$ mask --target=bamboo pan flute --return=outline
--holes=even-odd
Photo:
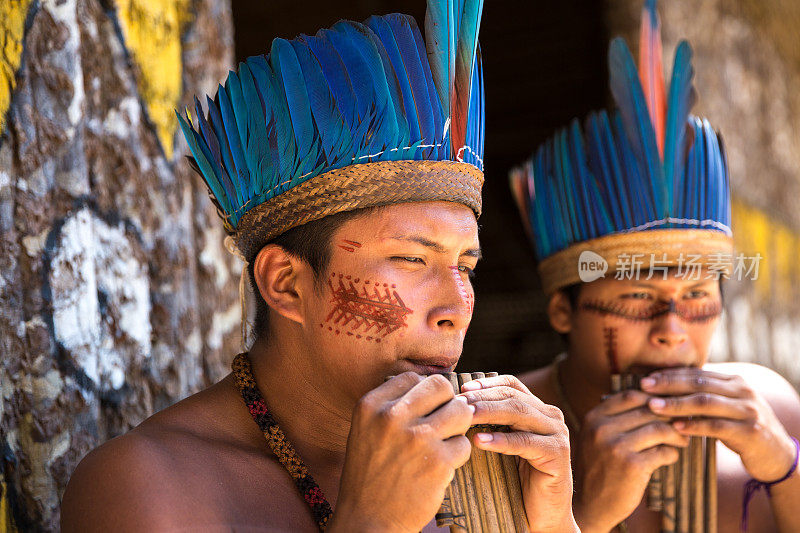
[[[659,468],[652,476],[647,488],[647,503],[649,510],[662,512],[661,533],[717,533],[717,493],[716,438],[691,437],[688,449],[680,449],[677,463]],[[615,374],[611,377],[612,392],[639,388],[640,376]]]
[[[488,532],[513,533],[529,531],[522,496],[516,459],[515,457],[486,451],[473,447],[469,461],[455,472],[454,478],[446,490],[445,497],[439,512],[436,516],[437,527],[449,526],[451,533],[474,532]],[[456,393],[460,393],[463,383],[480,378],[497,376],[497,373],[450,373],[445,375],[450,381]],[[480,432],[493,432],[506,430],[505,426],[480,425],[471,427],[466,435],[471,441],[474,434]]]

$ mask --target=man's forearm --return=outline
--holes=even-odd
[[[770,491],[771,495],[771,501],[770,501],[774,516],[780,532],[787,533],[800,531],[800,513],[797,512],[798,504],[800,504],[800,473],[795,472],[790,478],[782,482],[771,487]]]

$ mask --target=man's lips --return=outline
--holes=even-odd
[[[657,371],[665,370],[673,368],[686,368],[691,367],[698,368],[694,365],[685,364],[683,365],[668,365],[660,364],[662,365],[648,364],[634,364],[625,369],[622,373],[641,376],[645,376]]]
[[[419,374],[425,375],[452,372],[458,361],[458,357],[453,358],[449,357],[440,357],[436,358],[425,358],[415,359],[409,358],[402,360],[414,367],[411,370]]]

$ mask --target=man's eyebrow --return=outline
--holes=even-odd
[[[448,252],[447,248],[437,242],[420,235],[399,235],[390,237],[389,240],[410,241],[426,247],[440,254],[444,254]],[[473,257],[479,259],[482,257],[481,249],[478,247],[467,249],[459,255],[464,256]]]
[[[637,287],[644,287],[656,290],[658,290],[658,286],[640,281],[633,281],[633,285]],[[714,280],[702,280],[688,287],[688,289],[693,289],[709,284],[709,282]]]
[[[461,256],[465,256],[472,257],[478,260],[482,258],[482,252],[480,248],[471,248],[464,251],[461,255]]]

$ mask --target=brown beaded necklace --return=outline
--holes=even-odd
[[[232,368],[235,379],[243,399],[252,417],[264,435],[270,448],[279,461],[289,474],[309,507],[320,530],[324,532],[333,514],[332,509],[319,486],[309,473],[306,466],[271,414],[258,388],[252,373],[252,368],[247,353],[240,353],[233,359]]]

